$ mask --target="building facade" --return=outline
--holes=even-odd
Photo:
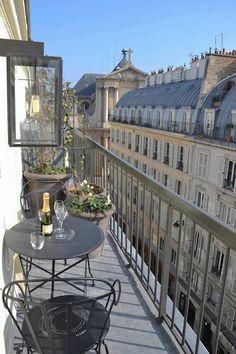
[[[235,50],[231,53],[209,53],[200,59],[193,59],[190,68],[181,67],[174,70],[170,67],[166,73],[162,71],[147,78],[146,87],[128,92],[118,101],[111,121],[111,151],[155,180],[226,224],[231,228],[236,229],[236,166],[235,110],[236,100],[235,82],[236,64]],[[181,276],[178,280],[178,305],[180,312],[184,313],[187,293],[186,280],[191,276],[190,304],[188,310],[188,323],[194,329],[198,329],[199,319],[199,305],[202,298],[202,288],[204,279],[206,258],[206,245],[208,237],[200,227],[193,229],[193,225],[183,216],[184,231],[181,237]],[[226,250],[223,244],[215,241],[212,236],[212,250],[208,281],[207,305],[204,314],[204,327],[202,331],[202,341],[211,353],[213,336],[216,325],[214,313],[218,310],[220,303],[219,291],[222,286]],[[236,256],[231,253],[223,310],[222,323],[224,335],[220,338],[221,346],[218,353],[235,353],[236,335],[236,317],[235,313],[236,303]],[[172,239],[172,249],[169,286],[169,296],[173,295],[175,279],[175,263],[178,246],[178,228],[180,216],[176,214],[173,218]],[[161,253],[165,246],[166,223],[164,219],[160,229],[160,244],[157,246],[157,231],[153,230],[152,245],[147,244],[147,248],[151,247],[153,253],[158,246]],[[142,218],[140,232],[148,233],[142,210],[138,210],[133,206],[132,210],[136,210],[135,218]],[[148,204],[148,195],[143,202],[141,194],[139,205]],[[158,200],[153,207],[154,215],[158,208]],[[194,258],[193,266],[190,270],[190,257]],[[159,269],[162,266],[160,257]],[[153,270],[157,265],[153,264]],[[138,232],[135,237],[139,238]]]

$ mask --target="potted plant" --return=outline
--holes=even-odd
[[[92,195],[96,195],[96,196],[100,195],[105,194],[105,189],[102,187],[98,185],[92,183],[88,183],[88,182],[86,179],[79,183],[78,186],[76,182],[72,187],[70,185],[68,189],[68,194],[69,198],[79,197],[81,201],[87,199],[89,193],[92,193]]]
[[[27,170],[23,172],[23,178],[28,190],[25,190],[23,186],[23,192],[31,192],[40,189],[47,189],[50,191],[56,185],[54,184],[61,185],[57,182],[60,181],[63,186],[72,176],[72,170],[71,172],[68,149],[72,144],[73,140],[72,128],[69,121],[70,115],[73,109],[73,106],[77,101],[74,91],[69,87],[70,83],[66,82],[63,89],[62,111],[63,121],[63,130],[64,134],[63,139],[63,145],[60,152],[54,148],[46,147],[35,147],[25,148],[22,153],[24,158],[29,166]],[[57,159],[60,153],[63,159],[63,163],[61,167],[56,166],[54,162],[56,157]],[[63,200],[63,195],[60,196]]]

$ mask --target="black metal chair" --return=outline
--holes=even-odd
[[[42,209],[43,197],[43,192],[50,192],[50,202],[51,212],[54,213],[53,205],[56,200],[65,200],[68,194],[66,186],[61,180],[44,180],[42,187],[42,182],[39,178],[35,178],[30,180],[23,184],[20,196],[20,200],[22,212],[25,218],[30,218],[38,216],[38,210]]]
[[[110,326],[110,314],[113,306],[118,304],[121,292],[120,280],[116,280],[112,283],[101,279],[96,279],[96,288],[89,286],[89,278],[66,278],[62,279],[45,279],[14,281],[5,286],[2,295],[4,305],[12,318],[22,337],[23,342],[17,352],[21,353],[26,345],[28,353],[49,354],[82,354],[91,349],[100,354],[102,344],[104,345],[107,353],[109,353],[108,348],[104,341]],[[33,297],[25,294],[25,287],[34,286],[44,281],[44,286],[38,288],[37,295],[34,293]],[[50,288],[53,281],[55,287],[53,297],[50,297]],[[82,290],[75,289],[78,285],[82,286]],[[88,294],[92,291],[93,296]]]

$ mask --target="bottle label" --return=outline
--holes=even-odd
[[[44,235],[51,235],[52,231],[52,224],[48,225],[42,225],[42,231]]]

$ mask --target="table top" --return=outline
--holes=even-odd
[[[45,260],[54,260],[76,258],[85,256],[91,252],[95,251],[104,241],[104,234],[98,227],[91,222],[76,217],[68,216],[63,224],[63,228],[69,233],[66,239],[56,239],[55,236],[45,236],[45,240],[43,248],[40,250],[34,250],[31,245],[30,240],[30,234],[34,229],[34,225],[35,219],[27,219],[15,225],[5,233],[4,239],[7,246],[18,254],[28,257]]]

